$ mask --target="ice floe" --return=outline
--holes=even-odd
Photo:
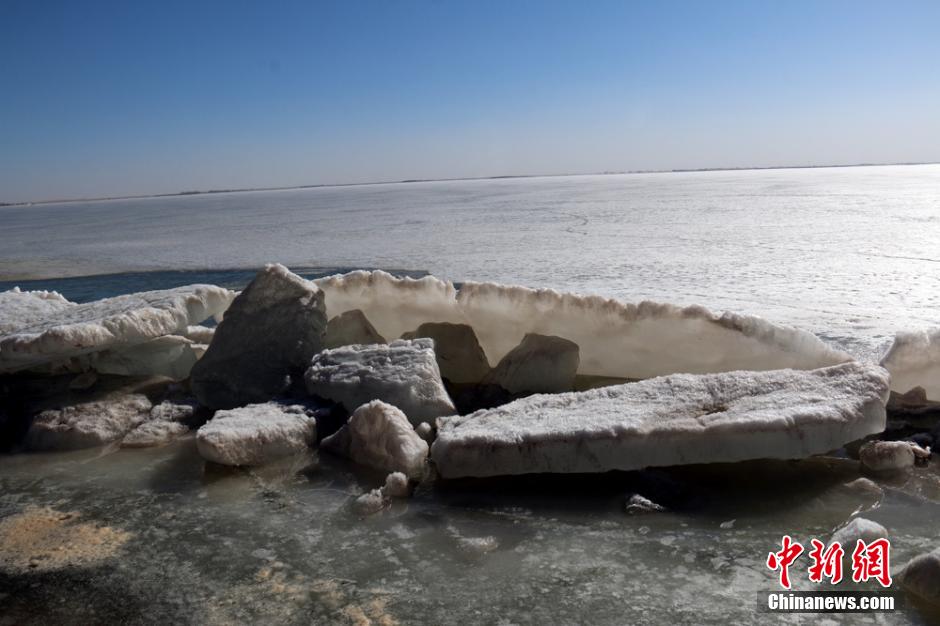
[[[42,302],[54,304],[25,319],[21,317],[23,309],[16,296],[7,295],[0,300],[0,323],[7,329],[0,338],[0,373],[65,362],[70,358],[108,350],[124,349],[167,335],[172,335],[225,310],[234,295],[230,290],[210,285],[193,285],[185,287],[125,295],[82,304],[66,304],[60,297],[46,296]],[[18,292],[32,294],[37,292]]]
[[[698,463],[728,462],[762,458],[800,458],[838,448],[844,444],[884,430],[888,372],[877,366],[853,362],[810,371],[733,372],[705,375],[680,374],[583,392],[531,396],[497,408],[437,420],[437,437],[431,448],[431,457],[443,478],[535,473],[593,472]]]
[[[892,345],[881,360],[881,365],[891,373],[891,389],[902,394],[916,387],[924,388],[926,399],[940,403],[940,327],[930,330],[898,333]]]
[[[192,369],[191,383],[194,394],[201,403],[211,408],[222,409],[268,400],[286,389],[290,383],[290,374],[295,371],[301,373],[312,357],[321,349],[326,325],[324,294],[312,283],[292,273],[282,265],[271,264],[262,269],[244,291],[235,298],[215,332],[209,348]]]
[[[357,408],[347,423],[337,432],[321,441],[320,447],[347,457],[358,463],[390,472],[400,472],[411,478],[419,478],[423,474],[428,451],[428,444],[415,431],[405,414],[396,407],[380,401],[373,401]]]
[[[457,412],[443,385],[433,349],[433,341],[429,339],[395,340],[389,344],[357,345],[325,350],[315,356],[305,374],[306,388],[309,393],[341,403],[349,412],[373,400],[380,400],[399,408],[414,425]]]
[[[251,405],[235,409],[217,411],[211,420],[197,431],[196,441],[199,454],[207,460],[224,465],[239,466],[251,466],[260,465],[275,459],[303,452],[316,442],[316,421],[300,406],[286,406],[275,403],[264,403]]]

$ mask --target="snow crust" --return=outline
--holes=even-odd
[[[338,402],[351,411],[374,400],[380,400],[401,409],[414,426],[441,416],[456,413],[455,408],[443,385],[431,339],[422,338],[413,340],[397,340],[388,344],[356,345],[324,350],[315,356],[305,374],[306,388],[309,393]]]
[[[268,400],[286,389],[293,371],[302,372],[312,357],[321,349],[326,323],[324,295],[314,284],[292,273],[282,265],[272,264],[264,267],[244,290],[235,298],[218,327],[208,348],[192,369],[191,386],[199,402],[211,408],[224,409]]]
[[[0,302],[0,323],[7,327],[12,319],[15,327],[0,337],[0,372],[15,371],[108,349],[135,345],[166,335],[174,334],[225,310],[234,296],[233,291],[210,285],[192,285],[184,287],[125,295],[82,304],[66,304],[58,294],[41,297],[45,311],[41,316],[30,316],[28,321],[21,317],[24,307],[23,303],[8,306]],[[31,295],[27,307],[35,308],[38,300]],[[18,302],[18,297],[7,295],[2,302]]]
[[[217,411],[211,420],[197,431],[196,441],[199,454],[207,460],[225,465],[237,466],[241,465],[250,466],[261,465],[272,460],[305,451],[316,441],[316,422],[299,406],[286,406],[275,403],[251,405],[235,409]]]
[[[878,366],[853,362],[810,371],[733,372],[705,375],[680,374],[583,392],[531,396],[494,409],[437,419],[438,435],[430,450],[432,458],[443,478],[535,473],[597,472],[699,463],[731,462],[759,458],[799,458],[825,452],[884,429],[889,374]]]
[[[420,478],[423,473],[429,445],[415,431],[405,414],[396,407],[377,400],[359,407],[340,430],[321,441],[321,447],[348,457],[357,463],[390,472],[399,472],[411,478]]]
[[[327,312],[330,317],[351,309],[361,309],[384,337],[398,337],[426,322],[468,323],[473,328],[490,363],[497,363],[529,333],[561,337],[577,343],[580,349],[579,374],[634,379],[642,379],[674,373],[710,373],[736,370],[813,369],[850,361],[850,355],[830,347],[810,333],[789,327],[775,325],[761,318],[727,313],[717,315],[700,306],[683,307],[646,301],[635,305],[601,297],[489,283],[465,282],[457,292],[453,284],[433,277],[397,279],[386,273],[358,271],[315,281],[327,294]]]
[[[940,402],[940,327],[930,330],[898,333],[892,345],[881,360],[881,365],[891,373],[891,389],[899,393],[904,393],[918,386],[924,388],[928,400]]]

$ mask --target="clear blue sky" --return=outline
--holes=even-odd
[[[847,162],[940,161],[940,1],[637,2],[407,1],[355,2],[173,2],[0,0],[0,201],[163,192],[198,189],[510,174]]]

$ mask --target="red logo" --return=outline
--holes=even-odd
[[[787,589],[791,588],[788,569],[791,564],[803,553],[804,549],[802,545],[796,542],[792,542],[790,535],[785,535],[782,540],[782,549],[778,552],[770,552],[767,559],[767,567],[772,570],[780,569],[780,585]]]
[[[866,582],[871,579],[878,581],[883,587],[889,587],[892,582],[890,574],[890,541],[882,537],[867,544],[859,538],[852,553],[852,581],[857,582]],[[822,583],[825,578],[833,585],[840,583],[843,579],[843,559],[846,553],[839,541],[828,546],[815,538],[811,540],[812,549],[808,554],[812,562],[807,571],[811,582]],[[803,544],[793,541],[788,534],[782,538],[780,551],[768,553],[766,564],[771,571],[779,571],[779,584],[786,589],[791,589],[789,568],[804,552]]]

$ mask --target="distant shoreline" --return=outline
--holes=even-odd
[[[865,163],[734,167],[716,167],[660,170],[637,170],[547,174],[524,174],[445,178],[392,180],[350,183],[326,183],[316,184],[226,189],[190,190],[163,193],[81,198],[72,198],[14,202],[0,202],[0,208],[7,207],[70,203],[79,202],[93,202],[201,195],[293,190],[339,187],[439,182],[559,177],[644,174],[683,173],[733,171],[747,171],[865,167],[936,165],[940,162],[896,162],[894,163]]]

